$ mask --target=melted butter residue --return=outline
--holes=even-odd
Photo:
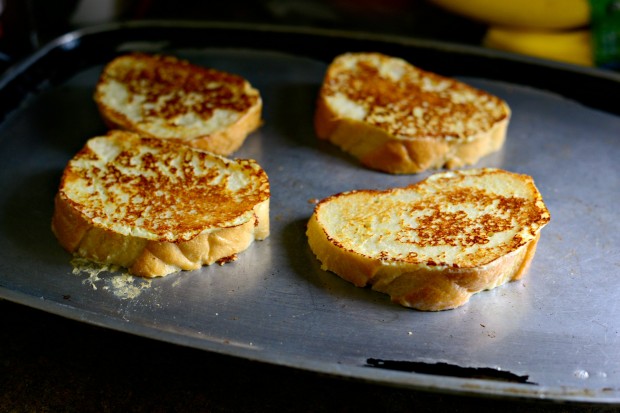
[[[77,275],[87,274],[87,277],[81,282],[86,285],[90,285],[96,291],[100,286],[102,290],[110,291],[115,296],[123,300],[136,298],[146,289],[151,287],[151,280],[135,277],[126,272],[121,272],[122,267],[115,265],[98,264],[85,259],[75,257],[71,262],[73,267],[72,274]],[[103,272],[111,273],[109,277],[98,277]]]
[[[72,274],[76,275],[80,275],[85,273],[89,276],[81,282],[84,284],[90,284],[94,290],[97,290],[98,288],[96,283],[101,280],[98,275],[102,272],[111,272],[114,270],[108,265],[104,265],[98,264],[82,258],[77,257],[70,260],[73,267]]]
[[[108,289],[112,291],[114,295],[122,299],[133,299],[140,295],[142,291],[150,287],[151,285],[151,280],[143,279],[139,279],[129,274],[114,275],[110,280],[112,285],[104,287],[104,289]]]

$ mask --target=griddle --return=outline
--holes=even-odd
[[[214,23],[141,21],[111,24],[75,31],[58,38],[8,70],[0,80],[0,298],[90,324],[220,354],[390,386],[480,396],[611,403],[620,403],[620,228],[617,204],[620,199],[620,76],[616,73],[529,58],[476,47],[400,37],[317,29]],[[530,271],[523,279],[474,296],[468,304],[454,310],[430,313],[411,310],[391,303],[388,297],[366,288],[357,288],[322,269],[307,245],[305,226],[316,201],[334,193],[356,189],[382,189],[416,183],[430,173],[396,176],[368,170],[338,148],[317,139],[311,126],[315,102],[326,67],[337,54],[352,51],[376,51],[403,58],[424,69],[451,76],[504,98],[513,110],[506,143],[502,150],[482,159],[476,167],[496,167],[533,176],[553,217],[544,229]],[[60,247],[50,230],[53,200],[64,165],[89,138],[107,133],[91,96],[103,65],[119,54],[136,51],[174,55],[197,64],[242,75],[262,92],[265,122],[233,157],[256,159],[267,171],[271,184],[271,236],[240,254],[237,261],[151,280],[129,277],[113,272],[75,271],[71,256]]]

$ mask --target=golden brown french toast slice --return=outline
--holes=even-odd
[[[231,160],[204,150],[186,146],[174,141],[145,137],[127,131],[113,131],[105,136],[92,138],[66,165],[55,200],[52,229],[62,246],[72,254],[102,264],[113,264],[128,268],[131,274],[148,277],[162,276],[182,270],[192,270],[217,262],[226,262],[236,259],[237,254],[246,249],[256,240],[262,240],[269,235],[269,211],[270,191],[268,178],[264,170],[253,160]]]
[[[550,221],[550,215],[531,177],[498,169],[486,168],[438,173],[408,187],[385,190],[359,190],[332,195],[318,203],[308,223],[307,234],[310,247],[322,265],[322,269],[330,271],[359,287],[371,286],[374,290],[389,294],[394,302],[417,309],[433,311],[451,309],[463,305],[474,294],[522,277],[533,258],[541,229]]]
[[[511,112],[505,101],[493,95],[456,80],[420,69],[402,59],[377,53],[347,53],[336,57],[327,69],[317,101],[314,123],[317,136],[336,145],[359,160],[365,167],[394,174],[417,173],[430,169],[446,168],[451,169],[476,163],[482,157],[503,147]]]
[[[229,155],[242,145],[248,135],[261,125],[262,101],[260,94],[246,79],[234,74],[198,66],[171,56],[151,55],[140,53],[133,53],[117,57],[106,65],[97,84],[94,99],[105,122],[112,129],[122,129],[135,132],[143,136],[177,140],[187,145],[204,149],[223,155]]]

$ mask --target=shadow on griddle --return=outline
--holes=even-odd
[[[290,266],[296,275],[310,286],[314,286],[316,290],[309,290],[315,293],[320,293],[333,298],[337,301],[346,300],[392,308],[396,311],[412,311],[392,303],[387,295],[373,291],[369,288],[360,288],[342,279],[334,273],[322,270],[320,261],[316,257],[308,245],[306,233],[306,220],[296,220],[285,226],[281,235],[284,238],[281,243],[286,250]]]
[[[53,210],[54,198],[62,170],[51,170],[50,171],[29,176],[22,181],[15,191],[7,196],[4,208],[1,212],[0,227],[10,242],[16,257],[33,262],[42,261],[46,263],[68,262],[69,256],[65,254],[51,230],[51,221]]]

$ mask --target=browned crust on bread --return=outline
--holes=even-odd
[[[423,268],[416,271],[406,273],[396,278],[391,283],[379,282],[372,285],[374,290],[388,294],[395,303],[425,311],[438,311],[456,308],[467,303],[472,295],[481,291],[490,290],[508,282],[518,280],[525,274],[534,256],[539,237],[539,234],[535,239],[511,253],[496,260],[482,268],[453,270],[448,268],[444,271],[434,271]]]
[[[343,279],[359,287],[371,286],[372,289],[389,295],[392,301],[401,305],[423,311],[439,311],[457,308],[468,302],[472,295],[484,290],[490,290],[507,282],[521,279],[527,271],[535,253],[539,235],[532,241],[512,253],[502,257],[485,266],[478,268],[458,268],[417,266],[408,269],[384,267],[381,262],[354,251],[343,249],[333,242],[320,226],[314,215],[308,223],[308,238],[311,249],[320,260],[324,269],[328,269]]]
[[[183,270],[192,270],[221,261],[229,261],[238,253],[248,248],[255,239],[265,239],[268,235],[269,210],[267,201],[256,207],[254,217],[241,225],[223,228],[201,234],[188,241],[172,242],[147,240],[141,237],[127,236],[97,227],[86,219],[73,208],[70,201],[60,193],[55,196],[55,209],[52,220],[52,229],[62,247],[74,255],[101,264],[113,264],[127,268],[130,274],[145,277],[159,277]]]
[[[260,100],[256,105],[252,106],[239,120],[225,129],[205,136],[200,136],[184,142],[190,146],[206,150],[223,155],[227,155],[231,154],[239,149],[245,141],[246,137],[252,132],[258,129],[262,123],[262,103]]]
[[[372,198],[380,204],[383,195],[394,191],[413,190],[427,184],[423,182],[406,188],[382,191],[356,191],[334,195],[323,200],[318,204],[307,225],[307,234],[310,247],[321,263],[321,268],[332,272],[359,287],[371,286],[373,290],[388,294],[394,302],[423,311],[436,311],[456,308],[466,303],[472,295],[480,291],[492,289],[507,282],[520,279],[527,271],[534,256],[541,230],[549,220],[549,214],[536,189],[531,182],[534,197],[525,204],[518,200],[498,197],[497,208],[517,208],[511,214],[513,220],[520,221],[520,226],[525,225],[525,232],[505,242],[499,251],[486,254],[477,253],[471,258],[442,262],[437,258],[423,257],[419,249],[412,248],[395,256],[389,251],[369,255],[342,239],[328,231],[320,211],[326,203],[339,202],[341,197],[364,193],[366,202],[358,207],[361,213],[380,221],[384,218],[380,211],[373,210]],[[422,229],[422,225],[430,225],[417,234],[430,235],[423,238],[430,247],[460,242],[457,240],[459,220],[452,223],[445,221],[438,225],[430,219],[428,224],[417,221]],[[485,249],[488,241],[473,231],[467,238],[469,247],[476,244]],[[358,242],[367,242],[369,234],[361,232]],[[489,228],[497,226],[492,218],[485,216],[489,223]],[[481,221],[477,221],[472,228],[479,229],[485,227]],[[352,217],[344,213],[338,219],[344,222]],[[455,192],[450,197],[461,198],[469,196],[465,193],[461,195]],[[395,233],[403,228],[389,227],[389,231]],[[423,217],[432,217],[433,213],[428,211]],[[414,203],[406,206],[413,208],[420,207]],[[406,251],[415,252],[410,259]],[[530,239],[521,238],[529,233]],[[505,213],[497,222],[505,219]],[[470,196],[479,196],[474,191]],[[383,234],[372,233],[382,238]],[[530,182],[526,181],[524,185],[529,186]],[[529,212],[522,213],[522,208]]]
[[[485,101],[493,102],[496,107],[495,113],[487,113],[469,102],[456,104],[446,97],[434,92],[422,92],[413,81],[402,81],[403,85],[382,78],[379,83],[380,75],[368,64],[362,75],[350,70],[343,69],[344,62],[366,56],[373,57],[382,63],[401,60],[376,53],[347,54],[337,57],[327,70],[317,101],[314,120],[315,131],[318,138],[328,140],[359,159],[362,164],[368,168],[395,174],[417,173],[432,169],[446,168],[451,169],[474,164],[482,157],[498,150],[503,146],[510,118],[510,109],[504,101],[490,94],[457,81],[428,72],[407,64],[408,71],[416,74],[416,83],[425,78],[433,82],[446,82],[450,85],[446,90],[453,90],[455,94],[466,93]],[[336,94],[347,95],[347,100],[366,108],[368,112],[364,119],[355,119],[346,114],[342,108],[329,101]],[[474,112],[478,115],[476,127],[465,127],[460,134],[451,129],[451,123],[462,122],[467,124]],[[447,108],[449,113],[432,112],[429,118],[413,115],[416,111],[427,112],[434,104]],[[389,119],[381,122],[372,118],[373,110],[387,114],[381,119]],[[379,85],[365,86],[373,83],[372,75]],[[347,81],[338,80],[342,75]],[[420,124],[415,118],[424,119]]]
[[[55,200],[52,229],[60,244],[72,254],[102,264],[113,264],[128,268],[131,274],[148,277],[162,276],[181,270],[193,270],[212,263],[232,261],[255,240],[262,240],[269,236],[269,183],[265,172],[252,160],[230,160],[214,154],[168,141],[142,137],[129,132],[115,131],[106,136],[91,139],[66,166]],[[232,182],[235,173],[242,177],[247,180]]]
[[[170,56],[163,56],[135,53],[121,56],[106,65],[97,85],[94,98],[105,124],[111,129],[120,129],[138,133],[143,136],[178,140],[187,145],[207,150],[222,155],[228,155],[239,149],[249,134],[259,128],[262,123],[262,100],[259,92],[240,76],[197,66]],[[155,110],[146,106],[141,110],[142,120],[131,119],[127,114],[123,104],[110,105],[103,97],[108,93],[106,88],[112,80],[125,85],[132,92],[127,95],[128,102],[135,98],[132,93],[147,95],[146,104],[151,105],[164,95],[169,102]],[[200,128],[187,128],[177,122],[178,117],[191,112],[203,120],[211,119],[215,109],[224,109],[238,112],[241,116],[233,123],[227,122],[209,133],[200,132]],[[200,96],[200,102],[184,104],[184,100],[189,92]],[[148,125],[155,118],[162,122],[163,127],[156,130]],[[220,87],[211,89],[208,83],[217,83]]]
[[[504,144],[508,122],[508,118],[498,122],[487,132],[481,133],[474,139],[465,141],[438,139],[434,137],[423,137],[404,140],[395,139],[382,130],[365,124],[347,119],[328,121],[321,115],[316,118],[316,129],[322,131],[331,131],[329,135],[317,135],[323,139],[326,139],[347,151],[352,148],[359,152],[359,159],[362,165],[372,169],[394,174],[420,173],[429,170],[445,168],[452,169],[474,164],[479,161],[481,157],[499,150]],[[321,110],[326,111],[325,105],[320,104]]]
[[[225,129],[206,135],[198,135],[186,138],[180,137],[178,138],[180,142],[189,146],[207,150],[214,153],[222,155],[229,155],[238,150],[243,144],[250,133],[258,129],[262,124],[262,102],[258,102],[236,122]],[[119,129],[139,133],[144,136],[148,136],[156,138],[161,138],[161,136],[150,132],[135,125],[126,116],[119,112],[102,105],[100,109],[104,122],[109,129]]]

